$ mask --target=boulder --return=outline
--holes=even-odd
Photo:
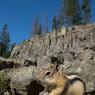
[[[6,69],[9,68],[13,68],[14,66],[14,62],[12,60],[8,60],[4,58],[0,57],[0,70]]]

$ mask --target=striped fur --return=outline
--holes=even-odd
[[[57,73],[52,76],[46,76],[45,78],[45,82],[49,85],[53,87],[54,88],[50,91],[49,95],[85,95],[86,89],[85,90],[85,85],[81,78],[80,77],[76,75],[72,75],[68,76],[64,74],[60,71],[57,72]]]

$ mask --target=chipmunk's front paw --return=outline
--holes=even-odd
[[[40,95],[49,95],[49,93],[44,91],[43,91],[38,94]]]
[[[50,95],[48,94],[50,93],[46,92],[42,95]]]

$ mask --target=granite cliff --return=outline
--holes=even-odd
[[[10,63],[14,65],[11,68],[10,66],[11,69],[8,68],[8,72],[7,77],[11,79],[11,88],[15,89],[16,92],[14,93],[19,93],[15,95],[34,95],[31,91],[32,88],[30,87],[32,82],[34,83],[32,84],[37,86],[35,87],[42,88],[37,92],[40,92],[44,89],[43,86],[37,84],[35,80],[36,80],[36,76],[35,71],[39,71],[40,74],[40,68],[47,68],[48,64],[59,64],[60,66],[60,70],[67,74],[71,74],[72,73],[81,76],[85,83],[86,83],[87,91],[94,91],[95,89],[95,25],[93,24],[89,24],[87,25],[74,26],[68,27],[64,27],[57,31],[54,31],[49,33],[45,36],[40,37],[38,36],[30,38],[32,39],[27,40],[20,44],[14,47],[14,48],[9,59],[8,60],[7,58],[9,64]],[[2,67],[1,63],[4,64],[7,62],[6,59],[3,63],[1,60],[0,66],[0,70],[4,72],[4,68],[1,68],[1,65]],[[40,94],[36,93],[35,95],[39,95]]]

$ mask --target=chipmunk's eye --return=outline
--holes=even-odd
[[[50,75],[50,72],[46,72],[46,76]]]

